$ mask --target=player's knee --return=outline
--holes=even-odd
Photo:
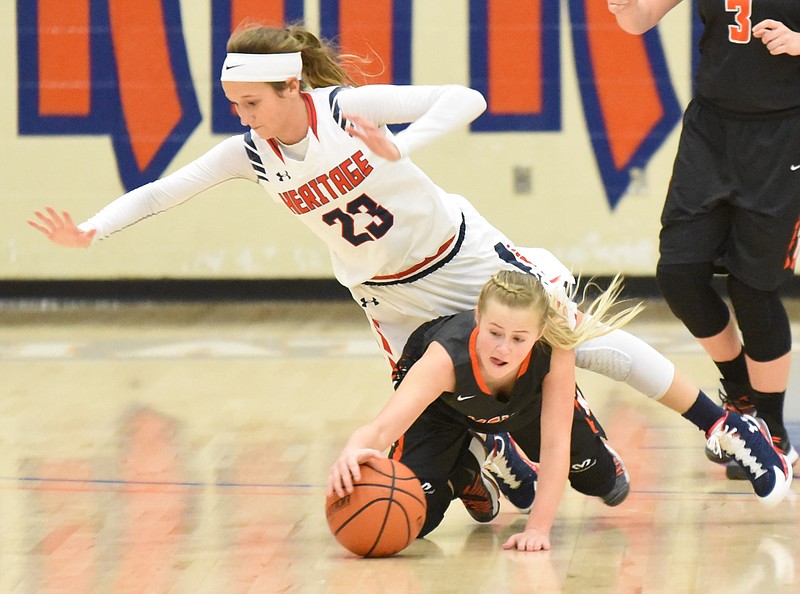
[[[788,317],[777,291],[762,291],[754,288],[731,276],[728,280],[728,291],[742,335],[746,353],[754,360],[761,362],[774,360],[791,351],[791,331]]]
[[[601,446],[588,453],[574,453],[570,462],[570,468],[568,478],[571,486],[580,493],[591,496],[601,496],[607,493],[613,488],[616,476],[616,470],[613,458],[605,448]],[[601,443],[598,437],[597,444]]]
[[[423,491],[426,497],[426,517],[418,537],[421,538],[425,536],[435,529],[441,522],[447,509],[452,501],[452,491],[446,479],[429,479],[420,478]]]
[[[592,339],[578,346],[576,350],[576,366],[599,373],[616,380],[624,382],[650,398],[659,399],[667,392],[674,378],[674,365],[659,352],[639,338],[621,329],[617,329],[608,334]]]
[[[696,337],[702,338],[716,335],[724,329],[730,318],[730,311],[711,284],[714,272],[713,263],[705,263],[679,264],[659,264],[656,273],[657,283],[660,291],[673,314],[682,321],[689,331]]]

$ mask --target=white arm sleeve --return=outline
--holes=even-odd
[[[247,157],[241,136],[235,136],[225,140],[194,161],[165,177],[137,188],[119,197],[79,226],[82,230],[97,229],[95,241],[106,237],[143,219],[178,205],[207,189],[227,180],[237,178],[251,179],[254,183],[257,179]]]
[[[338,94],[337,99],[342,113],[359,115],[376,125],[410,123],[408,127],[396,135],[393,139],[403,157],[458,127],[468,124],[479,116],[486,108],[487,104],[480,92],[460,85],[427,86],[423,85],[367,85],[362,87],[345,89]]]

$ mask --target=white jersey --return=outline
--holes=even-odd
[[[303,94],[309,117],[309,128],[304,141],[288,147],[250,132],[226,139],[201,157],[172,174],[123,195],[80,226],[84,230],[95,229],[98,240],[150,216],[177,205],[228,179],[243,178],[261,184],[279,205],[301,220],[329,246],[336,277],[362,306],[384,355],[394,365],[410,333],[422,322],[474,308],[481,286],[500,268],[518,269],[536,275],[558,300],[567,321],[573,324],[577,308],[568,298],[568,288],[575,282],[569,270],[547,251],[519,249],[487,221],[463,197],[445,193],[407,158],[411,151],[478,116],[487,106],[481,94],[461,86],[406,86],[374,85],[356,88],[321,88]],[[628,334],[617,332],[587,342],[577,348],[577,365],[626,382],[654,398],[663,395],[671,383],[675,367],[640,340],[626,346],[628,352],[647,351],[632,360],[617,343]],[[346,122],[342,114],[357,115],[377,125],[413,122],[393,138],[402,159],[391,163],[376,156],[345,132]]]
[[[274,140],[263,140],[254,133],[245,134],[244,139],[252,165],[257,170],[260,183],[275,200],[300,219],[329,246],[335,275],[342,284],[351,287],[376,277],[391,276],[432,256],[456,234],[461,222],[460,210],[454,202],[406,157],[392,163],[375,155],[345,131],[347,125],[337,96],[348,91],[340,88],[317,89],[304,95],[310,123],[305,154],[303,160],[295,160]]]
[[[461,86],[399,86],[377,85],[357,88],[329,87],[303,93],[310,124],[300,157],[293,159],[294,147],[286,147],[273,139],[264,140],[251,131],[224,141],[194,162],[166,177],[125,194],[80,226],[84,229],[96,228],[98,240],[146,217],[176,205],[227,179],[243,178],[258,182],[287,212],[298,217],[329,247],[336,279],[349,288],[371,279],[386,279],[438,257],[454,241],[463,218],[456,202],[409,160],[407,153],[452,129],[471,121],[486,108],[481,94]],[[394,163],[378,157],[346,132],[343,113],[359,115],[386,129],[385,124],[415,122],[393,139],[403,157]]]

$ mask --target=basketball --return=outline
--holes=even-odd
[[[408,467],[399,462],[386,458],[374,458],[361,465],[361,480],[355,483],[353,492],[342,497],[333,494],[326,499],[326,517],[330,530],[339,543],[351,552],[363,557],[387,557],[402,551],[417,537],[423,525],[426,514],[426,500],[420,482]]]

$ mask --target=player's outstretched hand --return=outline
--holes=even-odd
[[[46,236],[56,244],[68,247],[88,247],[92,242],[97,230],[83,231],[74,223],[69,213],[65,211],[58,212],[51,207],[46,207],[45,212],[35,211],[35,215],[38,220],[27,220],[29,225]]]
[[[376,126],[372,123],[359,116],[345,114],[344,117],[350,122],[346,131],[353,137],[360,140],[375,154],[389,161],[396,161],[400,159],[401,155],[396,145]]]
[[[530,551],[530,552],[539,551],[550,550],[550,542],[549,535],[542,532],[536,529],[527,529],[521,533],[516,534],[510,537],[503,545],[503,549],[509,550]]]
[[[335,461],[330,470],[328,480],[327,495],[329,496],[336,492],[337,496],[342,497],[347,493],[353,493],[353,481],[357,481],[361,479],[360,470],[360,464],[370,459],[383,456],[378,450],[365,448],[345,448],[338,459]]]

